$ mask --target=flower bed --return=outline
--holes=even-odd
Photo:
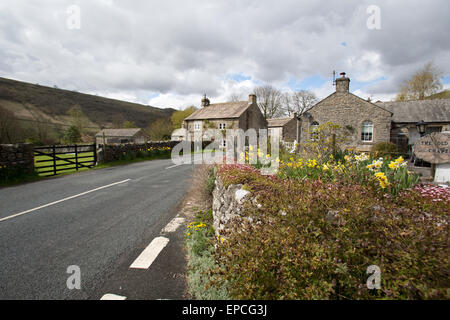
[[[245,214],[253,219],[229,227],[224,242],[218,240],[215,255],[216,263],[221,266],[214,274],[229,284],[231,298],[246,299],[449,299],[449,292],[448,191],[422,186],[414,188],[415,181],[408,179],[414,176],[405,171],[402,159],[387,160],[371,159],[359,155],[340,160],[334,158],[303,160],[293,158],[280,161],[279,175],[269,177],[263,176],[253,166],[239,165],[220,166],[218,173],[225,186],[243,183],[257,201],[248,201],[245,205]],[[365,285],[369,276],[366,272],[369,265],[377,265],[381,270],[381,290],[371,290]]]

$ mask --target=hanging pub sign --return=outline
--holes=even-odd
[[[414,145],[414,152],[416,157],[430,163],[435,164],[450,163],[450,132],[438,133],[434,132],[419,139]]]

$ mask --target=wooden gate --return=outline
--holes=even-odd
[[[97,163],[96,144],[90,145],[56,145],[50,146],[34,147],[35,164],[35,168],[38,174],[42,176],[53,176],[62,173],[67,173],[71,171],[78,171],[81,169],[93,168]]]

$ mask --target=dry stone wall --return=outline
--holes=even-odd
[[[215,183],[215,187],[213,191],[213,226],[217,235],[222,234],[232,220],[236,218],[241,219],[244,217],[243,210],[243,205],[245,201],[250,199],[251,193],[243,188],[242,184],[231,185],[226,188],[225,187],[219,176],[218,176]]]
[[[5,169],[9,171],[22,171],[25,173],[30,173],[34,171],[34,156],[33,145],[24,143],[25,144],[0,144],[0,168]]]

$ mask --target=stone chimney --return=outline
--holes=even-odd
[[[252,104],[256,104],[257,102],[257,98],[255,94],[249,94],[249,103]]]
[[[350,79],[344,75],[347,73],[343,72],[339,74],[341,75],[341,77],[336,79],[336,92],[343,93],[348,93],[349,91],[349,87]]]
[[[202,107],[206,107],[210,105],[210,100],[206,97],[206,93],[201,101],[202,105]]]

